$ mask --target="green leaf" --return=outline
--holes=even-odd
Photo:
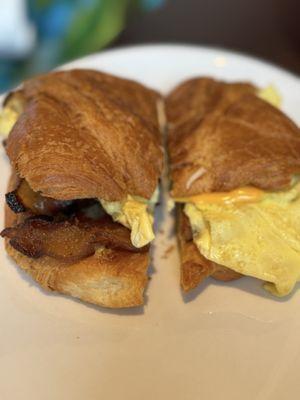
[[[77,12],[71,23],[67,34],[62,44],[61,57],[60,61],[64,61],[84,55],[99,50],[111,42],[120,32],[124,27],[128,8],[132,2],[132,0],[97,0],[93,6],[88,9],[81,7]]]
[[[29,3],[32,7],[36,7],[41,9],[50,6],[53,1],[51,0],[30,0]]]

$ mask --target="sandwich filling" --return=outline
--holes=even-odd
[[[267,192],[254,187],[241,187],[229,192],[222,192],[205,193],[184,198],[176,198],[175,201],[184,204],[184,212],[188,218],[193,232],[193,240],[199,251],[206,259],[220,265],[225,266],[238,273],[254,277],[265,281],[264,287],[273,294],[279,296],[284,296],[290,293],[300,278],[300,186],[299,178],[295,177],[289,189],[281,191]],[[272,85],[258,92],[258,96],[275,106],[279,107],[281,100],[279,94]]]
[[[135,196],[128,195],[126,200],[122,201],[110,202],[100,199],[100,203],[107,213],[112,216],[113,220],[118,222],[125,226],[131,230],[131,240],[133,245],[138,248],[145,246],[154,239],[153,224],[153,215],[154,209],[159,197],[159,191],[157,187],[150,200]]]
[[[239,273],[261,279],[267,282],[264,287],[272,293],[279,296],[285,296],[291,292],[296,282],[300,280],[300,183],[295,183],[289,190],[276,192],[265,192],[250,188],[240,189],[240,198],[237,191],[230,192],[225,195],[217,194],[198,196],[189,200],[184,207],[184,212],[188,217],[192,228],[194,242],[202,255],[214,262],[225,266]]]
[[[12,129],[23,110],[23,102],[19,96],[15,94],[15,96],[10,97],[0,113],[0,133],[3,137],[7,137]]]
[[[73,262],[90,256],[103,247],[133,252],[143,252],[149,250],[146,245],[137,248],[131,242],[129,229],[114,221],[105,211],[97,199],[86,199],[67,201],[58,200],[43,196],[39,193],[32,190],[24,178],[15,190],[6,194],[6,202],[14,213],[19,215],[17,224],[2,231],[1,235],[9,240],[11,246],[28,257],[35,258],[47,256],[67,262]]]

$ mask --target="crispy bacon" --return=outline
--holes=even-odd
[[[6,194],[6,202],[11,209],[15,213],[21,213],[26,211],[30,211],[35,214],[40,215],[54,215],[60,213],[65,213],[71,211],[75,201],[65,201],[57,200],[47,197],[43,196],[38,192],[34,192],[29,185],[26,180],[23,179],[15,190]]]
[[[1,236],[10,239],[10,243],[16,250],[29,257],[34,258],[38,258],[42,256],[48,256],[68,262],[73,262],[87,257],[93,255],[99,246],[105,246],[110,248],[138,252],[142,252],[147,251],[148,247],[146,246],[140,249],[135,248],[132,244],[130,238],[130,232],[128,229],[106,217],[99,220],[88,220],[84,222],[80,221],[76,218],[66,221],[57,222],[39,217],[31,217],[15,227],[5,229],[1,232]]]

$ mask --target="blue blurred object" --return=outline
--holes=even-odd
[[[99,50],[106,46],[119,35],[125,25],[128,14],[131,10],[135,9],[147,12],[162,5],[166,0],[27,0],[28,11],[28,18],[36,29],[37,41],[34,51],[24,58],[17,56],[15,60],[9,60],[0,55],[0,92],[8,89],[28,76],[47,71],[64,62]],[[26,0],[14,0],[21,2]]]
[[[1,61],[0,64],[0,89],[1,91],[5,91],[9,89],[11,81],[12,75],[13,77],[14,66],[14,62],[12,61]]]
[[[165,0],[143,0],[142,3],[144,7],[148,10],[150,10],[158,7],[162,5],[164,1]]]
[[[34,20],[40,36],[43,37],[54,38],[58,38],[65,34],[68,28],[70,21],[76,10],[76,8],[72,7],[69,1],[53,1],[52,4],[39,10],[32,5],[30,8],[31,12],[30,18]],[[29,4],[34,2],[30,1]]]

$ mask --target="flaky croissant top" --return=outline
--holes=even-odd
[[[180,197],[200,194],[204,192],[214,192],[227,191],[240,187],[250,185],[267,190],[274,190],[287,187],[290,183],[293,175],[300,173],[300,130],[292,121],[279,110],[256,96],[257,88],[247,83],[240,83],[230,84],[207,78],[199,78],[190,80],[180,85],[167,97],[166,104],[167,115],[169,123],[169,140],[168,147],[171,164],[172,193],[173,197]]]
[[[111,201],[121,200],[129,194],[150,199],[155,189],[162,171],[163,157],[157,113],[157,105],[160,100],[159,94],[135,82],[90,70],[72,70],[44,75],[25,82],[21,89],[8,97],[7,101],[13,96],[19,96],[23,104],[23,112],[14,126],[7,140],[7,153],[19,176],[25,178],[33,190],[42,192],[44,196],[65,200],[80,198],[99,198]]]

